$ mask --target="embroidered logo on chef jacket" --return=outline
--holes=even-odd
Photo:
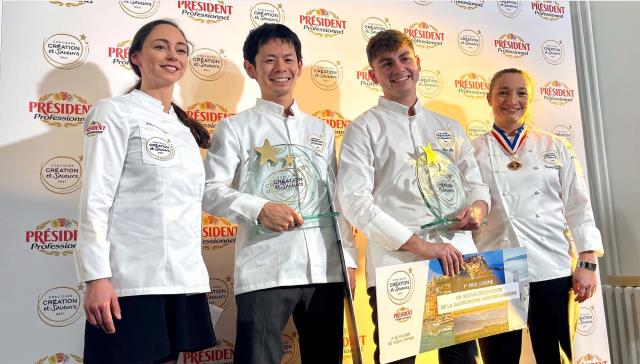
[[[440,147],[447,151],[453,151],[453,147],[455,143],[455,138],[451,129],[439,129],[434,132],[434,136],[437,142]]]
[[[169,137],[168,133],[160,127],[151,123],[147,123],[139,128],[141,141],[142,141],[142,159],[143,163],[167,167],[171,166],[178,162],[178,159],[176,155],[176,147]]]
[[[102,134],[106,129],[106,125],[96,121],[92,121],[87,127],[85,131],[85,135],[88,137],[93,137],[97,135]]]
[[[173,159],[175,155],[175,148],[170,139],[166,139],[158,137],[151,137],[144,142],[145,149],[149,156],[157,160],[163,161],[167,161]]]
[[[543,163],[545,168],[555,169],[559,169],[562,167],[562,163],[559,158],[558,153],[554,150],[549,150],[540,154],[540,157]]]
[[[326,142],[324,136],[315,134],[309,134],[307,137],[307,142],[310,148],[319,153],[324,151],[326,146]]]

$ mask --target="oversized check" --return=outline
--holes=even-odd
[[[454,277],[445,276],[437,259],[376,268],[376,286],[380,356],[381,362],[386,363],[428,351],[476,339],[522,328],[526,326],[529,290],[527,252],[525,248],[506,249],[465,255],[462,272]]]

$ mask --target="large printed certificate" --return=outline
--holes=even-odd
[[[428,351],[476,339],[522,328],[526,325],[527,317],[529,284],[526,248],[513,248],[465,255],[463,268],[459,275],[450,277],[444,275],[437,259],[376,268],[376,285],[380,357],[382,364]]]

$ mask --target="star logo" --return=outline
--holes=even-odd
[[[264,165],[267,161],[271,161],[276,164],[277,160],[276,154],[277,155],[281,149],[273,147],[267,138],[265,138],[264,142],[262,147],[255,147],[255,151],[260,155],[260,166]]]
[[[439,157],[437,153],[432,150],[430,143],[425,146],[422,147],[423,152],[424,151],[426,158],[427,161],[431,162],[431,161],[435,162],[437,161]]]
[[[294,155],[290,154],[289,154],[284,157],[285,165],[285,166],[289,167],[293,167],[294,165],[295,159]]]

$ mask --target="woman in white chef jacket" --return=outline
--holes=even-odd
[[[533,93],[533,79],[524,71],[512,68],[499,71],[492,78],[487,99],[493,111],[494,121],[493,129],[488,133],[475,139],[472,143],[484,182],[489,185],[492,198],[492,208],[488,217],[488,225],[473,233],[479,251],[484,251],[514,247],[527,247],[530,284],[528,323],[534,354],[538,363],[561,363],[561,349],[568,358],[572,358],[571,337],[568,313],[570,297],[574,296],[577,302],[582,302],[592,295],[596,287],[596,268],[597,256],[602,254],[601,236],[595,225],[587,188],[578,163],[568,142],[553,135],[531,127],[529,109]],[[483,359],[486,364],[519,362],[521,347],[521,330],[479,339]],[[571,271],[570,245],[564,234],[566,222],[570,228],[578,254],[578,266]]]
[[[170,20],[157,20],[144,25],[134,36],[129,52],[129,62],[140,80],[130,93],[98,102],[87,115],[84,127],[84,179],[80,205],[79,234],[75,257],[79,280],[86,283],[84,306],[86,315],[84,363],[175,363],[181,351],[197,351],[216,345],[205,293],[210,291],[208,273],[201,254],[201,204],[204,182],[204,171],[198,147],[208,148],[209,136],[206,130],[171,101],[174,84],[183,76],[188,63],[188,44],[182,31]]]

